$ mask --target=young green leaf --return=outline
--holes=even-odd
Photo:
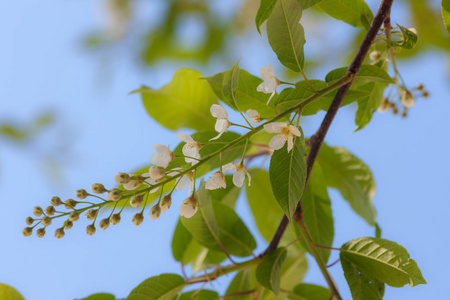
[[[185,287],[185,282],[183,278],[179,275],[166,273],[158,276],[151,277],[145,280],[132,290],[128,296],[126,300],[171,300]]]
[[[328,196],[327,187],[324,175],[321,169],[320,165],[316,165],[313,170],[303,196],[302,205],[304,220],[308,228],[314,242],[318,245],[330,247],[332,246],[334,235],[334,224],[331,207],[331,202]],[[324,249],[318,249],[325,263],[327,262],[330,254],[330,250]]]
[[[376,212],[373,206],[372,201],[376,189],[374,180],[370,169],[360,160],[345,149],[340,147],[330,147],[325,144],[323,144],[319,153],[318,162],[322,168],[328,186],[339,190],[344,199],[348,201],[355,212],[366,220],[370,225],[375,226]]]
[[[383,83],[376,82],[372,82],[358,87],[361,90],[368,91],[369,95],[359,100],[358,101],[358,107],[356,112],[355,121],[356,127],[355,131],[363,128],[371,121],[373,113],[375,112],[382,103],[384,91],[388,85]]]
[[[0,283],[0,299],[11,300],[24,300],[24,298],[17,290],[10,286],[2,283]]]
[[[294,137],[294,147],[288,154],[286,145],[279,150],[274,151],[270,163],[269,173],[273,194],[286,216],[290,219],[295,211],[303,191],[306,178],[306,162],[305,157],[306,155],[303,136],[299,137]]]
[[[260,2],[260,6],[257,13],[255,20],[256,26],[259,33],[261,34],[260,27],[264,21],[268,19],[277,1],[278,0],[261,0]]]
[[[296,72],[302,72],[304,65],[304,54],[303,47],[306,42],[303,28],[301,24],[299,24],[302,14],[302,8],[298,0],[278,0],[267,22],[267,32],[269,43],[276,54],[281,63],[288,68]]]
[[[235,91],[235,96],[236,102],[241,110],[244,112],[250,109],[254,109],[258,111],[263,119],[276,115],[272,107],[265,105],[269,97],[265,94],[257,91],[257,87],[262,83],[262,79],[251,74],[244,70],[240,69],[239,72],[239,82]],[[213,76],[205,78],[211,86],[218,99],[224,102],[234,109],[237,110],[233,103],[229,103],[222,90],[222,86],[224,73],[219,73]],[[276,93],[272,99],[276,99]]]
[[[206,290],[205,289],[198,291],[193,291],[184,293],[177,299],[180,300],[194,300],[192,299],[199,300],[219,300],[220,298],[217,292],[210,290]],[[178,298],[173,298],[176,299]]]
[[[331,295],[331,294],[330,290],[321,286],[316,285],[312,284],[303,283],[296,285],[293,292],[296,296],[295,296],[290,297],[290,300],[297,300],[300,298],[296,297],[297,296],[302,297],[300,299],[305,300],[326,300],[330,299]]]
[[[279,248],[271,253],[265,256],[259,264],[256,270],[256,277],[259,283],[263,286],[273,291],[277,295],[278,295],[280,284],[281,269],[287,254],[286,248]]]
[[[338,20],[340,20],[351,25],[355,27],[366,27],[366,25],[371,23],[373,16],[372,12],[369,7],[364,0],[324,0],[319,3],[319,7],[325,12],[332,17]]]
[[[169,129],[174,130],[182,128],[189,128],[197,130],[204,130],[205,126],[209,126],[214,127],[215,122],[210,112],[210,107],[217,102],[213,92],[207,83],[200,79],[203,75],[194,69],[180,69],[175,73],[171,82],[160,89],[156,90],[147,87],[143,87],[135,91],[141,93],[143,103],[149,115],[163,126]]]
[[[217,201],[213,201],[209,192],[203,187],[199,190],[198,199],[200,206],[197,213],[189,219],[181,217],[181,221],[183,225],[192,235],[194,239],[204,246],[215,251],[223,251],[222,246],[229,254],[243,257],[251,255],[254,248],[256,248],[256,243],[253,237],[243,222],[230,207]]]
[[[239,81],[239,69],[238,62],[236,62],[231,69],[228,70],[223,73],[222,86],[222,92],[227,101],[227,104],[236,109],[239,109],[238,105],[237,105],[235,97],[236,91],[238,87]]]
[[[401,287],[408,283],[412,287],[421,284],[427,284],[421,273],[415,261],[411,259],[409,253],[399,244],[388,240],[376,238],[362,237],[351,241],[343,245],[340,254],[341,260],[345,260],[353,265],[364,275],[369,278],[373,278],[379,281],[394,287]]]
[[[252,289],[252,285],[251,274],[249,270],[245,270],[238,272],[233,279],[227,289],[225,295],[227,299],[234,300],[244,300],[249,299],[251,298],[251,294],[242,295],[238,296],[229,296],[232,295],[237,294],[241,292],[249,291]]]
[[[79,300],[116,300],[116,297],[114,295],[106,293],[96,293],[98,294],[94,294]],[[2,298],[0,298],[0,299],[4,299]]]
[[[385,284],[375,279],[370,279],[363,274],[355,265],[345,259],[341,259],[341,263],[344,273],[346,279],[350,289],[352,296],[353,300],[364,300],[368,299],[375,300],[382,300],[384,294]]]
[[[450,33],[450,0],[442,0],[441,7],[442,15],[445,26],[448,32]]]
[[[400,47],[406,49],[410,49],[414,48],[417,42],[417,35],[412,31],[402,26],[398,25],[402,33],[402,41],[385,41],[390,45],[396,47]]]
[[[308,8],[313,6],[322,1],[323,0],[297,0],[300,4],[303,10],[304,10]]]
[[[388,73],[381,68],[375,65],[364,64],[361,67],[357,75],[354,79],[353,82],[354,85],[360,85],[371,82],[395,83]],[[325,76],[325,81],[329,83],[339,79],[343,77],[346,73],[348,67],[343,67],[331,71]]]

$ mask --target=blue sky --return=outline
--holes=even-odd
[[[96,292],[109,292],[124,298],[132,288],[148,277],[165,272],[180,273],[180,266],[171,259],[170,240],[178,215],[178,209],[172,209],[156,222],[146,221],[138,228],[131,223],[131,211],[122,217],[121,224],[90,237],[85,234],[86,221],[81,221],[60,240],[56,240],[50,230],[45,238],[24,238],[20,233],[34,205],[46,206],[52,196],[73,197],[76,189],[89,187],[92,182],[100,182],[111,187],[114,174],[120,171],[129,171],[148,164],[154,143],[174,145],[178,142],[174,133],[164,129],[147,116],[138,96],[127,96],[128,92],[144,84],[156,88],[169,81],[175,69],[187,65],[173,63],[148,70],[141,69],[131,60],[112,56],[111,69],[104,69],[97,59],[83,50],[80,41],[83,35],[100,26],[102,14],[98,2],[20,0],[0,3],[0,34],[4,42],[0,50],[0,120],[26,121],[45,111],[55,111],[57,116],[56,126],[29,147],[21,147],[0,141],[0,224],[2,239],[0,250],[0,282],[15,286],[27,299],[52,300],[80,298]],[[448,68],[449,59],[442,52],[429,52],[412,61],[400,63],[403,76],[410,86],[423,82],[432,95],[428,100],[419,100],[406,119],[386,114],[377,114],[365,129],[354,133],[354,107],[346,107],[340,111],[326,139],[327,144],[345,146],[371,167],[377,184],[377,192],[374,201],[384,238],[396,241],[405,247],[421,268],[428,285],[386,289],[385,299],[440,299],[448,294],[446,275],[446,257],[440,254],[450,247],[450,240],[446,238],[450,217],[450,197],[446,188],[449,178],[447,116],[450,90]],[[373,229],[356,216],[336,192],[330,191],[335,221],[335,247],[357,237],[373,235]],[[260,67],[269,63],[281,69],[264,38],[258,37],[256,31],[249,36],[254,43],[247,47],[244,37],[239,41],[235,59],[241,58],[241,66],[256,75]],[[42,156],[60,153],[63,179],[56,184],[43,175]],[[345,298],[351,299],[339,264],[330,269]],[[325,284],[313,263],[305,282]],[[314,132],[321,118],[306,120],[303,128],[306,134]],[[239,200],[238,212],[245,221],[250,219],[244,199]],[[211,75],[228,67],[212,67]],[[258,238],[259,249],[265,248],[262,239]],[[327,74],[325,70],[314,75],[320,78]],[[181,195],[174,201],[181,201],[185,195]],[[349,29],[343,25],[335,30]],[[223,283],[214,287],[225,288]]]

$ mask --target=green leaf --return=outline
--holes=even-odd
[[[205,126],[209,126],[214,129],[215,120],[210,113],[210,107],[217,102],[213,92],[207,83],[200,79],[203,75],[194,69],[180,69],[175,73],[171,82],[158,90],[155,90],[147,87],[143,87],[135,91],[141,93],[143,103],[149,115],[163,126],[174,131],[181,128],[189,128],[197,130],[204,130]]]
[[[185,287],[185,282],[183,278],[179,275],[166,273],[158,276],[151,277],[145,280],[132,290],[128,296],[126,300],[171,300]]]
[[[304,66],[304,54],[303,47],[306,42],[303,27],[299,24],[302,14],[302,8],[297,0],[278,0],[267,22],[267,32],[269,43],[276,54],[281,63],[288,68],[296,72],[301,72]]]
[[[223,73],[222,85],[222,92],[224,96],[227,101],[227,104],[234,108],[239,110],[237,105],[236,104],[235,96],[237,88],[238,88],[239,80],[239,69],[238,62],[236,62],[231,69],[228,70]]]
[[[222,245],[230,255],[244,257],[252,254],[252,250],[256,248],[256,243],[253,237],[245,225],[235,212],[228,206],[217,201],[213,201],[209,192],[202,186],[198,194],[198,199],[200,206],[197,213],[189,219],[182,217],[181,222],[198,242],[209,249],[216,251],[222,251]]]
[[[388,240],[368,237],[364,237],[350,241],[343,245],[340,254],[341,260],[345,260],[357,267],[363,275],[369,278],[373,278],[394,287],[401,287],[408,283],[412,287],[421,284],[427,283],[423,277],[415,261],[411,259],[409,253],[399,244]]]
[[[24,300],[24,298],[17,290],[10,286],[2,283],[0,283],[0,299],[11,300]]]
[[[261,34],[260,27],[264,21],[268,19],[272,12],[273,8],[278,0],[261,0],[259,9],[258,10],[255,20],[256,26],[259,33]]]
[[[363,64],[360,69],[353,81],[353,84],[357,85],[361,85],[366,83],[373,82],[395,83],[388,73],[381,68],[375,65]],[[331,71],[326,75],[325,80],[326,82],[330,83],[343,77],[346,73],[348,67],[343,67]]]
[[[382,232],[380,227],[378,223],[375,223],[375,237],[380,238],[381,238],[381,236]]]
[[[333,242],[334,234],[334,224],[331,207],[331,202],[328,196],[327,187],[323,172],[322,171],[320,165],[316,165],[313,170],[303,195],[302,206],[304,218],[306,224],[313,240],[318,245],[331,247]],[[330,254],[330,250],[320,248],[319,251],[325,263],[327,262]]]
[[[404,27],[397,24],[400,29],[402,33],[402,41],[385,41],[390,45],[396,47],[400,47],[406,49],[410,49],[414,48],[417,42],[417,36],[415,33],[408,29]]]
[[[331,295],[331,294],[330,290],[321,286],[316,285],[312,284],[302,283],[297,285],[294,289],[294,294],[300,296],[302,300],[326,300],[330,299]],[[295,297],[290,297],[291,300],[298,300],[299,298]]]
[[[251,298],[251,294],[230,297],[229,295],[236,294],[240,292],[248,291],[252,289],[252,285],[251,274],[249,270],[245,270],[238,272],[233,279],[227,289],[225,294],[227,299],[236,300],[244,300],[249,299]]]
[[[303,10],[304,10],[308,8],[313,6],[322,1],[323,0],[297,0],[300,4]]]
[[[178,300],[194,300],[192,299],[199,300],[216,300],[220,299],[220,298],[217,292],[209,290],[203,290],[205,289],[198,291],[194,291],[183,293]],[[175,299],[176,298],[172,299],[175,300]]]
[[[254,109],[258,111],[263,119],[276,115],[272,107],[265,105],[268,99],[268,95],[257,91],[257,87],[262,83],[262,79],[251,74],[244,70],[240,69],[239,72],[239,82],[235,91],[235,98],[239,108],[245,113],[248,109]],[[226,103],[236,110],[236,107],[228,102],[222,90],[223,79],[224,73],[219,73],[213,76],[205,78],[211,86],[218,99]],[[273,99],[278,98],[275,94]]]
[[[303,192],[306,179],[306,164],[305,155],[306,157],[303,135],[300,137],[294,137],[294,147],[288,154],[287,149],[287,143],[279,150],[274,151],[270,163],[269,171],[271,184],[273,193],[278,203],[286,215],[290,220],[296,209],[297,205]]]
[[[281,112],[301,102],[314,94],[307,85],[305,81],[300,81],[295,84],[295,88],[285,88],[280,94],[274,103],[277,110]],[[328,110],[332,102],[337,91],[334,91],[311,103],[305,107],[302,113],[303,116],[313,115],[322,110],[324,111]],[[347,93],[342,103],[341,107],[349,104],[368,96],[368,92],[364,91],[350,89]],[[319,80],[308,80],[315,90],[319,90],[326,87],[326,83]]]
[[[353,264],[345,259],[341,259],[341,263],[344,273],[346,279],[350,289],[352,296],[353,300],[381,300],[383,299],[385,284],[375,279],[370,279],[361,273],[359,269]]]
[[[358,101],[358,107],[356,112],[355,121],[356,127],[355,131],[364,128],[371,120],[373,114],[378,108],[381,104],[383,99],[384,90],[385,90],[388,84],[381,83],[371,82],[373,83],[368,83],[359,87],[358,89],[368,91],[369,95],[359,100]]]
[[[448,32],[450,33],[450,0],[442,0],[441,6],[442,16],[445,26]]]
[[[277,296],[280,288],[281,268],[286,257],[287,253],[286,248],[279,248],[271,253],[265,256],[259,264],[256,270],[256,278],[261,285],[273,291]]]
[[[355,212],[367,221],[370,225],[375,226],[376,212],[373,206],[372,201],[376,189],[374,180],[370,169],[360,160],[345,149],[340,147],[330,147],[323,143],[318,156],[318,161],[323,170],[328,186],[338,190],[346,201],[347,200]]]
[[[114,295],[107,293],[96,293],[98,294],[94,294],[79,300],[116,300],[116,297]]]
[[[351,25],[355,27],[361,27],[365,28],[366,24],[370,24],[373,18],[373,14],[369,7],[364,0],[324,0],[319,3],[319,7],[326,13],[335,19],[340,20]]]

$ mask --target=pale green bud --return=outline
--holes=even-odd
[[[52,219],[50,217],[46,216],[44,217],[43,217],[41,221],[42,225],[47,226],[51,225]]]
[[[33,209],[33,214],[38,217],[42,215],[43,213],[43,211],[41,207],[37,206],[36,205]]]
[[[167,195],[163,197],[160,203],[161,212],[163,213],[169,209],[170,209],[172,203],[172,199],[170,195]]]
[[[132,197],[131,197],[130,201],[130,205],[135,208],[139,207],[143,202],[144,200],[144,196],[142,195],[136,195]]]
[[[110,222],[112,225],[116,225],[121,221],[121,217],[119,213],[115,213],[117,214],[113,214],[110,218]]]
[[[45,233],[45,228],[39,228],[36,232],[37,237],[40,238],[44,237],[44,236],[46,232]]]
[[[87,191],[84,189],[80,189],[76,191],[76,197],[80,199],[85,199],[88,195]]]
[[[58,239],[62,238],[63,236],[64,238],[65,233],[63,228],[60,228],[56,229],[55,233],[55,237]]]
[[[143,215],[142,213],[138,213],[133,216],[132,221],[135,226],[137,226],[141,225],[144,219]]]
[[[72,209],[76,207],[76,205],[78,202],[73,199],[69,199],[65,201],[64,204],[65,208],[68,209]]]
[[[88,210],[86,214],[86,218],[89,220],[94,220],[97,215],[98,211],[98,210],[91,209],[89,210]]]
[[[91,236],[95,234],[96,230],[95,226],[92,223],[90,226],[89,224],[86,228],[86,231],[89,236]]]
[[[30,216],[26,218],[26,224],[28,225],[32,225],[34,223],[34,219]]]
[[[104,184],[96,183],[91,185],[91,190],[93,193],[100,194],[104,193],[106,190],[104,186],[102,185]]]
[[[45,213],[50,216],[53,216],[55,212],[55,210],[54,206],[49,206],[45,209]]]
[[[118,184],[124,184],[128,183],[131,179],[130,175],[126,173],[119,173],[114,176],[115,183],[116,182]]]
[[[54,197],[52,197],[50,201],[53,206],[58,206],[62,204],[62,202],[60,198],[56,196]]]
[[[119,189],[115,188],[111,190],[107,193],[107,195],[108,199],[112,201],[119,201],[121,199],[122,193]]]
[[[69,220],[68,220],[66,221],[65,221],[64,225],[64,229],[68,230],[72,228],[73,226],[73,222]]]
[[[161,213],[161,209],[159,205],[158,204],[154,205],[151,209],[150,213],[150,217],[153,221],[154,220],[158,219]]]
[[[74,211],[70,213],[69,216],[69,221],[78,221],[79,219],[79,213],[76,211]]]
[[[22,232],[23,236],[27,237],[31,235],[32,234],[32,230],[34,230],[30,227],[25,227],[27,228],[24,228]]]
[[[103,230],[107,229],[109,227],[110,223],[109,219],[107,218],[103,219],[102,219],[99,224],[100,228]]]

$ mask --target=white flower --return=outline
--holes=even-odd
[[[134,190],[140,186],[143,182],[144,181],[140,180],[131,179],[128,183],[124,184],[123,183],[123,187],[127,190]],[[139,178],[141,176],[134,174],[130,174],[130,177],[135,177]]]
[[[220,171],[219,171],[212,174],[210,179],[206,182],[205,187],[205,189],[212,190],[218,189],[221,188],[226,188],[226,185],[225,178],[222,172]]]
[[[164,178],[165,174],[165,169],[162,167],[155,166],[151,166],[149,169],[149,172],[147,173],[151,179],[158,180]]]
[[[165,168],[169,165],[169,163],[175,159],[175,155],[174,154],[169,148],[163,145],[158,144],[154,144],[152,147],[156,149],[157,153],[152,154],[150,158],[151,163],[157,166]]]
[[[410,107],[414,106],[414,97],[412,93],[410,91],[406,90],[401,95],[401,101],[406,108],[410,108]]]
[[[248,184],[250,187],[251,183],[251,176],[248,172],[244,167],[245,166],[241,163],[238,164],[230,163],[223,166],[223,171],[230,170],[235,172],[233,175],[233,183],[238,187],[242,187],[244,183],[245,177],[246,174],[248,178]]]
[[[209,140],[215,140],[219,138],[223,133],[227,131],[227,130],[231,125],[231,123],[229,122],[227,113],[225,109],[219,105],[215,104],[213,104],[210,109],[212,116],[217,118],[215,126],[215,130],[219,133],[219,135]]]
[[[191,196],[182,203],[179,210],[180,211],[180,215],[186,218],[190,218],[197,212],[198,208],[198,204],[197,200],[195,196]]]
[[[176,187],[177,190],[183,190],[189,187],[189,193],[191,193],[193,189],[194,185],[194,172],[190,171],[182,176],[179,181]]]
[[[269,147],[274,150],[278,150],[282,148],[286,142],[286,140],[288,144],[287,149],[288,153],[293,147],[293,135],[300,137],[301,134],[298,128],[292,125],[289,125],[285,123],[271,123],[264,125],[265,131],[269,133],[280,133],[273,137],[269,143]]]
[[[186,142],[182,149],[182,153],[186,156],[185,159],[186,163],[192,163],[192,165],[195,165],[201,157],[199,153],[200,148],[201,149],[202,145],[198,142],[194,141],[192,137],[186,134],[181,133],[177,133],[177,137]]]
[[[266,94],[271,94],[271,95],[267,103],[268,105],[274,94],[275,96],[277,86],[281,84],[281,83],[276,76],[275,72],[273,68],[269,63],[266,67],[262,67],[260,70],[260,74],[261,76],[264,80],[264,82],[260,84],[257,88],[257,92],[262,92]]]
[[[261,122],[261,120],[259,112],[255,110],[251,109],[250,109],[246,111],[246,113],[248,116],[253,122],[250,124],[254,124],[260,122]]]

